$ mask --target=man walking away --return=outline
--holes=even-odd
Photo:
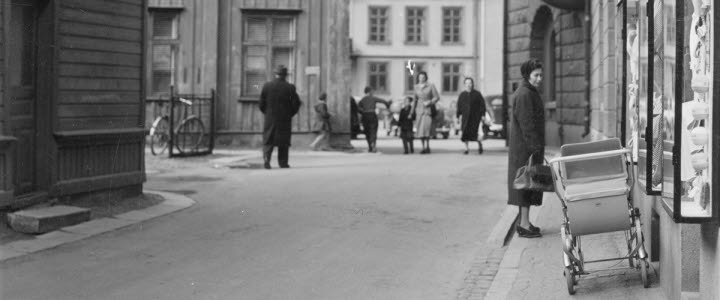
[[[274,146],[278,148],[278,163],[281,168],[289,168],[288,159],[292,130],[292,118],[298,111],[301,104],[298,94],[294,85],[287,82],[286,78],[288,74],[287,68],[280,64],[274,71],[275,79],[264,84],[260,97],[259,107],[264,116],[263,148],[264,168],[271,169],[270,162]]]
[[[363,125],[365,135],[368,145],[368,151],[373,153],[377,151],[376,146],[378,123],[377,115],[375,110],[377,102],[386,105],[389,109],[390,103],[373,95],[373,88],[367,86],[364,91],[365,95],[358,104],[358,109],[361,113],[361,121]]]

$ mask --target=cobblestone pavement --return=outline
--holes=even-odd
[[[500,264],[507,249],[507,247],[492,248],[488,247],[483,247],[476,256],[469,269],[464,279],[463,286],[459,289],[456,299],[463,300],[469,300],[484,299],[498,271]]]
[[[505,299],[666,299],[658,283],[658,278],[651,263],[650,276],[651,288],[643,288],[639,269],[629,268],[627,260],[586,264],[586,268],[591,274],[580,277],[574,297],[568,294],[566,281],[563,275],[562,246],[559,230],[562,219],[561,206],[556,196],[547,193],[535,224],[543,229],[543,237],[535,239],[523,239],[515,236],[509,247],[508,253],[520,252],[516,267],[516,275],[509,278],[496,278],[494,283],[505,288]],[[582,248],[586,261],[625,256],[627,253],[624,233],[620,231],[582,237]],[[495,299],[504,293],[492,294],[488,299]],[[507,254],[502,263],[509,258]]]

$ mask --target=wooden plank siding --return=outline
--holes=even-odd
[[[258,99],[242,97],[243,67],[243,28],[245,16],[253,13],[257,10],[288,10],[288,14],[295,17],[295,31],[296,37],[294,53],[294,59],[295,65],[288,67],[294,71],[294,83],[303,104],[300,110],[293,120],[293,131],[297,133],[310,132],[312,124],[313,106],[317,101],[317,97],[323,88],[321,80],[316,75],[306,76],[305,72],[306,66],[319,66],[321,54],[322,32],[321,28],[322,6],[322,0],[286,0],[264,1],[244,0],[233,3],[231,33],[231,42],[232,49],[231,60],[230,97],[236,105],[235,112],[230,111],[226,112],[231,121],[230,128],[226,129],[232,132],[249,133],[261,133],[263,125],[263,116],[258,107]]]
[[[142,123],[141,100],[143,60],[143,0],[121,1],[102,0],[98,1],[62,0],[59,6],[58,37],[59,52],[58,59],[58,105],[56,111],[58,131],[115,129],[136,127]]]
[[[6,23],[5,14],[5,8],[6,4],[0,2],[0,135],[4,135],[8,133],[5,127],[5,121],[7,117],[6,112],[4,108],[5,83],[5,74],[7,67],[5,64],[5,38],[5,21]]]
[[[98,191],[122,189],[129,186],[140,186],[144,180],[144,104],[144,49],[146,0],[56,0],[56,29],[55,84],[53,117],[55,118],[53,129],[55,144],[51,192],[52,196],[62,196],[91,193]]]

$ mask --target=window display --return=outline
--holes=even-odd
[[[639,16],[638,18],[639,5],[638,1],[628,1],[623,3],[621,10],[625,12],[625,25],[627,29],[624,36],[625,52],[625,86],[627,87],[625,93],[625,120],[627,120],[625,126],[625,133],[626,147],[632,150],[632,161],[638,162],[638,141],[640,136],[639,127],[639,121],[640,113],[639,108],[640,84],[639,80],[640,76],[640,54],[641,56],[639,33]]]
[[[681,120],[679,128],[679,171],[674,175],[679,177],[679,184],[675,186],[679,191],[679,205],[681,217],[712,217],[711,192],[712,167],[710,168],[712,148],[711,140],[713,124],[711,116],[713,109],[712,97],[713,87],[711,83],[714,71],[712,64],[713,50],[711,46],[714,38],[713,21],[714,8],[711,1],[693,0],[692,2],[676,1],[680,4],[684,4],[684,13],[678,17],[684,19],[683,40],[681,44],[685,51],[682,71],[684,79],[682,84],[685,92],[680,94],[683,98],[675,102],[682,106],[674,113]]]
[[[631,63],[638,67],[633,71],[637,72],[636,87],[632,86],[633,82],[629,82],[628,88],[633,90],[632,92],[637,102],[637,110],[638,115],[637,126],[637,158],[638,182],[645,192],[649,194],[653,193],[652,188],[652,184],[649,183],[653,169],[652,158],[652,151],[648,152],[648,145],[651,145],[652,127],[648,120],[652,120],[653,104],[648,102],[648,95],[651,93],[652,85],[648,83],[651,78],[649,56],[651,49],[652,41],[649,37],[652,20],[644,17],[638,17],[637,22],[637,36],[632,49],[633,53],[637,53],[633,58],[631,55]],[[633,6],[638,15],[643,14],[647,11],[648,0],[641,0],[634,3],[629,1],[628,6],[628,13]],[[628,23],[628,36],[629,40],[633,26]]]

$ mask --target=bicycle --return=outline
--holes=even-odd
[[[191,101],[178,96],[178,101],[185,105],[183,111],[184,117],[180,120],[180,124],[174,129],[173,143],[177,149],[182,154],[193,150],[197,150],[201,143],[205,134],[205,127],[203,122],[200,117],[192,114],[188,115],[187,107],[194,105]],[[150,147],[152,155],[159,155],[163,153],[168,149],[168,145],[171,141],[169,115],[161,115],[154,120],[150,129]]]

